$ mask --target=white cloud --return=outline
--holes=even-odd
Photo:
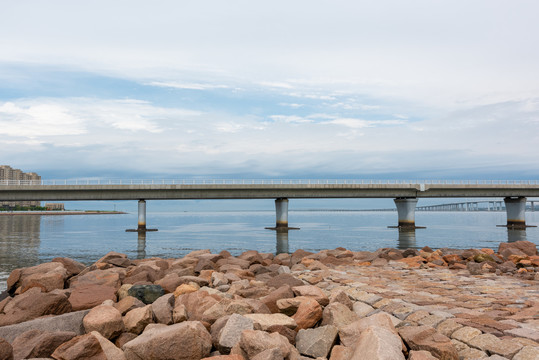
[[[196,83],[183,83],[171,81],[167,82],[163,81],[154,81],[147,84],[152,85],[150,86],[166,87],[178,89],[197,90],[225,89],[230,87],[227,85],[218,84]]]
[[[0,134],[16,137],[23,137],[34,138],[47,136],[64,135],[76,135],[85,133],[86,130],[82,120],[73,114],[67,109],[55,104],[51,104],[17,105],[11,102],[0,103]]]

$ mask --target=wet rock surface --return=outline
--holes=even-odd
[[[14,270],[8,279],[9,295],[0,301],[0,346],[0,353],[6,358],[51,357],[55,359],[196,359],[209,358],[239,360],[288,359],[469,359],[539,359],[539,256],[535,245],[525,241],[500,244],[498,250],[484,249],[457,250],[424,248],[420,250],[381,249],[374,252],[354,252],[341,248],[313,253],[299,250],[291,254],[264,254],[249,250],[235,257],[226,252],[212,254],[207,250],[195,251],[180,259],[158,259],[130,260],[126,255],[112,252],[88,267],[69,259],[61,258],[33,267]],[[88,309],[83,313],[73,311]]]

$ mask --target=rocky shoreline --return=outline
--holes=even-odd
[[[14,270],[7,280],[7,291],[0,296],[0,359],[52,358],[57,360],[80,359],[196,359],[211,358],[218,360],[328,359],[332,360],[365,359],[510,359],[514,360],[539,359],[539,258],[536,245],[525,240],[512,243],[501,243],[497,251],[486,249],[455,250],[426,248],[419,250],[380,249],[374,252],[354,252],[341,248],[313,253],[299,250],[291,254],[264,254],[249,250],[235,257],[224,251],[215,255],[206,250],[195,251],[179,259],[159,259],[129,260],[126,255],[112,252],[88,267],[69,258],[57,258],[48,263]]]

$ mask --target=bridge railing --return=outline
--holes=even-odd
[[[539,180],[392,180],[370,179],[65,179],[57,180],[0,180],[0,186],[14,185],[19,186],[44,185],[150,185],[154,184],[171,185],[207,185],[211,184],[222,185],[244,185],[248,184],[275,185],[281,184],[290,185],[296,184],[301,185],[315,184],[313,185],[332,184],[391,185],[395,184],[412,185],[430,184],[437,185],[539,185]]]

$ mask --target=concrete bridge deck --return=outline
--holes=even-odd
[[[148,200],[167,199],[249,199],[296,198],[442,198],[475,197],[539,197],[539,181],[531,181],[516,183],[370,183],[360,183],[350,180],[339,183],[331,183],[318,180],[310,183],[293,183],[289,181],[281,183],[277,180],[269,180],[265,183],[213,183],[205,180],[206,183],[183,184],[159,183],[148,184],[112,183],[105,183],[94,184],[89,182],[84,184],[58,183],[52,184],[45,182],[39,184],[19,182],[18,184],[0,182],[0,201],[54,201],[101,200],[133,200],[144,199]]]

